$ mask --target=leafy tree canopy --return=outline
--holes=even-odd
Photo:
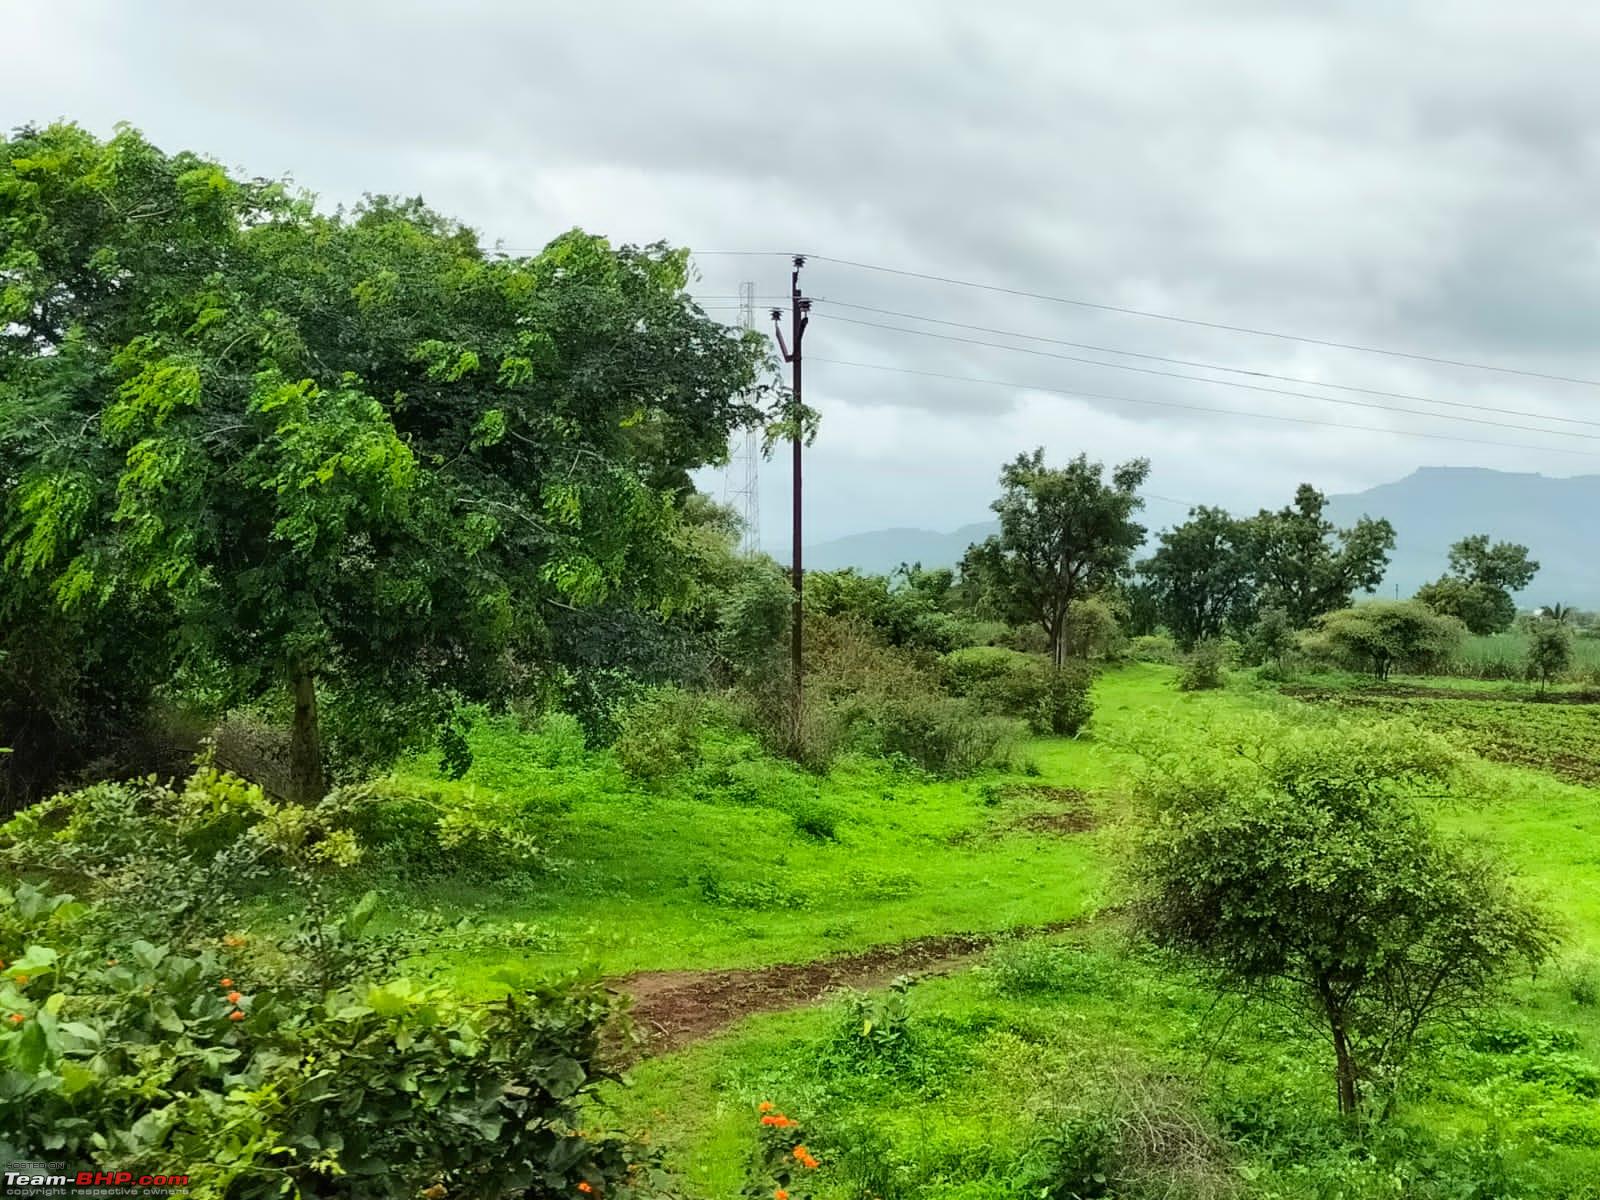
[[[283,183],[236,178],[194,153],[166,154],[126,127],[104,142],[70,124],[21,131],[0,145],[0,448],[15,474],[2,513],[7,571],[42,583],[59,611],[116,615],[158,601],[170,610],[174,670],[206,671],[227,701],[293,685],[300,788],[317,792],[316,684],[324,680],[350,713],[386,714],[376,743],[426,722],[447,690],[489,694],[539,648],[550,612],[608,602],[659,608],[681,603],[691,585],[674,546],[690,469],[723,456],[731,427],[760,420],[761,340],[733,333],[706,317],[686,294],[687,253],[660,246],[626,249],[574,230],[529,259],[486,256],[473,233],[413,201],[373,198],[352,213],[323,214]]]
[[[1275,512],[1263,510],[1251,522],[1254,564],[1261,606],[1282,608],[1297,628],[1305,628],[1321,614],[1348,606],[1356,590],[1372,591],[1381,582],[1396,535],[1388,520],[1363,517],[1350,529],[1338,530],[1324,515],[1328,498],[1307,483],[1298,487],[1293,504]]]
[[[1189,650],[1199,641],[1221,637],[1229,628],[1237,630],[1249,624],[1254,604],[1254,569],[1250,522],[1237,520],[1220,508],[1202,506],[1192,509],[1186,522],[1161,534],[1156,552],[1139,567],[1142,574],[1155,586],[1161,618],[1181,647]]]
[[[1510,627],[1516,616],[1516,607],[1511,593],[1528,587],[1540,564],[1529,559],[1527,547],[1509,542],[1491,543],[1488,535],[1478,534],[1463,539],[1452,546],[1449,552],[1450,573],[1419,590],[1416,597],[1438,612],[1458,617],[1472,633],[1483,634],[1502,631]]]
[[[1080,454],[1062,468],[1047,468],[1042,447],[1003,466],[1000,478],[1002,494],[991,506],[1000,518],[1001,532],[969,548],[962,565],[963,576],[976,580],[996,610],[1011,621],[1037,623],[1044,630],[1054,662],[1061,665],[1067,649],[1067,625],[1073,602],[1115,584],[1145,536],[1145,528],[1132,519],[1143,503],[1136,492],[1148,475],[1149,460],[1135,459],[1116,467],[1107,481],[1103,466]]]

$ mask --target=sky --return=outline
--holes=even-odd
[[[666,241],[696,250],[696,292],[710,313],[734,322],[740,281],[756,284],[758,326],[789,289],[789,253],[811,255],[801,277],[815,315],[806,337],[806,397],[823,419],[806,464],[808,542],[893,525],[945,530],[986,518],[1001,463],[1037,445],[1053,460],[1150,458],[1148,523],[1164,526],[1197,502],[1244,510],[1284,504],[1303,479],[1331,492],[1359,491],[1426,466],[1469,465],[1563,476],[1600,472],[1600,387],[1319,345],[1335,342],[1600,381],[1600,4],[1333,0],[1319,5],[1182,0],[1133,4],[975,3],[544,3],[281,0],[271,5],[3,0],[0,126],[70,118],[101,134],[125,120],[167,150],[197,149],[251,175],[290,176],[329,207],[372,193],[418,194],[505,250],[533,250],[574,225],[626,242]],[[760,464],[762,540],[779,548],[790,526],[788,456]],[[1001,292],[843,264],[830,258],[1009,289]],[[1193,320],[1294,336],[1206,328]]]

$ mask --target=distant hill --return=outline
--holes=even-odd
[[[998,522],[988,521],[964,526],[947,534],[916,528],[894,528],[851,535],[804,547],[804,564],[807,569],[834,570],[852,567],[871,573],[887,573],[903,563],[920,563],[926,567],[953,566],[960,560],[969,545],[998,531]],[[786,562],[789,555],[778,554]]]
[[[1560,602],[1585,608],[1600,608],[1600,532],[1590,523],[1600,517],[1600,476],[1558,478],[1477,468],[1426,467],[1400,480],[1358,493],[1330,496],[1330,518],[1345,527],[1363,515],[1388,518],[1397,530],[1397,544],[1380,595],[1408,595],[1446,570],[1448,546],[1466,535],[1480,532],[1527,545],[1542,568],[1520,600],[1529,604]],[[907,561],[929,566],[951,566],[958,562],[968,545],[998,530],[995,521],[974,523],[946,533],[909,527],[860,533],[806,547],[806,567],[821,570],[852,567],[881,574]]]
[[[1363,514],[1390,519],[1397,532],[1396,547],[1380,594],[1409,596],[1422,584],[1445,573],[1449,546],[1465,535],[1482,532],[1494,538],[1525,544],[1542,568],[1520,598],[1526,604],[1559,602],[1584,608],[1600,608],[1600,533],[1592,523],[1600,512],[1600,475],[1557,478],[1479,468],[1422,468],[1403,479],[1355,494],[1330,497],[1330,517],[1345,527]]]

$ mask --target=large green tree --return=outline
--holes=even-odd
[[[1217,508],[1202,506],[1192,509],[1186,522],[1160,534],[1157,551],[1140,565],[1140,573],[1154,585],[1162,621],[1186,651],[1202,640],[1220,638],[1228,629],[1241,630],[1253,619],[1255,589],[1250,525]]]
[[[1293,504],[1275,512],[1263,510],[1249,524],[1260,605],[1283,609],[1297,628],[1306,628],[1319,615],[1349,606],[1356,590],[1372,591],[1381,582],[1396,535],[1388,520],[1362,517],[1349,529],[1337,529],[1325,515],[1327,497],[1307,483],[1298,487]]]
[[[1416,598],[1438,612],[1461,619],[1472,633],[1481,634],[1502,631],[1510,627],[1516,616],[1516,605],[1511,593],[1528,587],[1539,568],[1539,563],[1530,559],[1527,546],[1508,542],[1491,543],[1488,535],[1480,534],[1461,539],[1449,551],[1449,573],[1418,590]]]
[[[1062,468],[1047,468],[1042,447],[1003,466],[1000,477],[1002,494],[991,506],[1000,518],[1000,533],[970,547],[963,561],[963,575],[977,580],[995,608],[1010,621],[1039,623],[1046,636],[1054,663],[1061,666],[1067,650],[1066,632],[1073,603],[1114,583],[1126,569],[1132,552],[1142,543],[1146,529],[1132,518],[1143,504],[1136,491],[1148,476],[1149,462],[1139,458],[1115,467],[1108,481],[1103,466],[1080,454]]]
[[[130,610],[164,609],[175,673],[201,677],[227,703],[278,691],[293,700],[293,791],[311,797],[322,791],[318,702],[332,702],[362,741],[381,746],[428,724],[452,694],[490,695],[539,654],[550,613],[604,603],[659,608],[681,601],[691,583],[675,545],[691,468],[722,457],[731,428],[761,419],[762,343],[712,322],[688,297],[686,251],[622,248],[574,230],[529,259],[484,254],[474,233],[411,201],[371,200],[352,213],[323,213],[281,183],[236,178],[197,154],[165,154],[128,128],[103,141],[72,125],[22,130],[0,145],[0,442],[15,480],[4,499],[5,566],[61,613],[109,624]]]

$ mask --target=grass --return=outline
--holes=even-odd
[[[1531,637],[1523,630],[1513,629],[1501,633],[1482,635],[1468,635],[1445,668],[1446,674],[1489,680],[1520,680],[1524,678]],[[1595,683],[1600,677],[1600,637],[1575,633],[1572,640],[1572,661],[1568,673],[1569,682]]]
[[[712,1040],[635,1065],[629,1086],[612,1089],[609,1121],[649,1133],[698,1200],[743,1196],[759,1100],[773,1100],[804,1122],[808,1146],[824,1161],[813,1180],[819,1200],[1126,1195],[1297,1197],[1591,1196],[1600,1168],[1600,791],[1557,776],[1563,755],[1590,754],[1593,708],[1520,702],[1494,685],[1452,680],[1392,682],[1489,696],[1486,700],[1376,695],[1318,681],[1358,717],[1408,716],[1453,730],[1514,762],[1485,764],[1486,799],[1448,810],[1445,823],[1499,844],[1567,922],[1562,958],[1467,1043],[1444,1049],[1386,1127],[1355,1139],[1334,1115],[1325,1051],[1261,1012],[1238,1017],[1172,964],[1132,952],[1112,919],[1047,942],[1002,942],[978,968],[920,981],[907,992],[904,1035],[891,1055],[858,1044],[859,1012],[837,1004],[752,1016]],[[489,721],[472,733],[476,764],[461,784],[533,813],[562,870],[489,886],[401,883],[393,921],[430,909],[463,931],[428,958],[465,993],[486,995],[532,977],[589,963],[612,975],[640,969],[723,967],[801,960],[927,934],[1043,924],[1104,910],[1122,800],[1136,761],[1126,746],[1172,725],[1264,708],[1311,711],[1240,675],[1223,691],[1181,694],[1169,668],[1141,663],[1103,676],[1089,735],[1030,743],[1027,769],[949,782],[871,762],[848,762],[821,780],[773,763],[735,737],[709,747],[702,765],[654,790],[629,783],[606,754],[551,750],[551,734]],[[1085,792],[1102,824],[1063,836],[1021,819],[1051,805],[1039,785]],[[1114,1150],[1114,1183],[1095,1184],[1096,1147]],[[444,787],[419,760],[402,781]],[[1082,1167],[1082,1188],[1062,1191]]]

